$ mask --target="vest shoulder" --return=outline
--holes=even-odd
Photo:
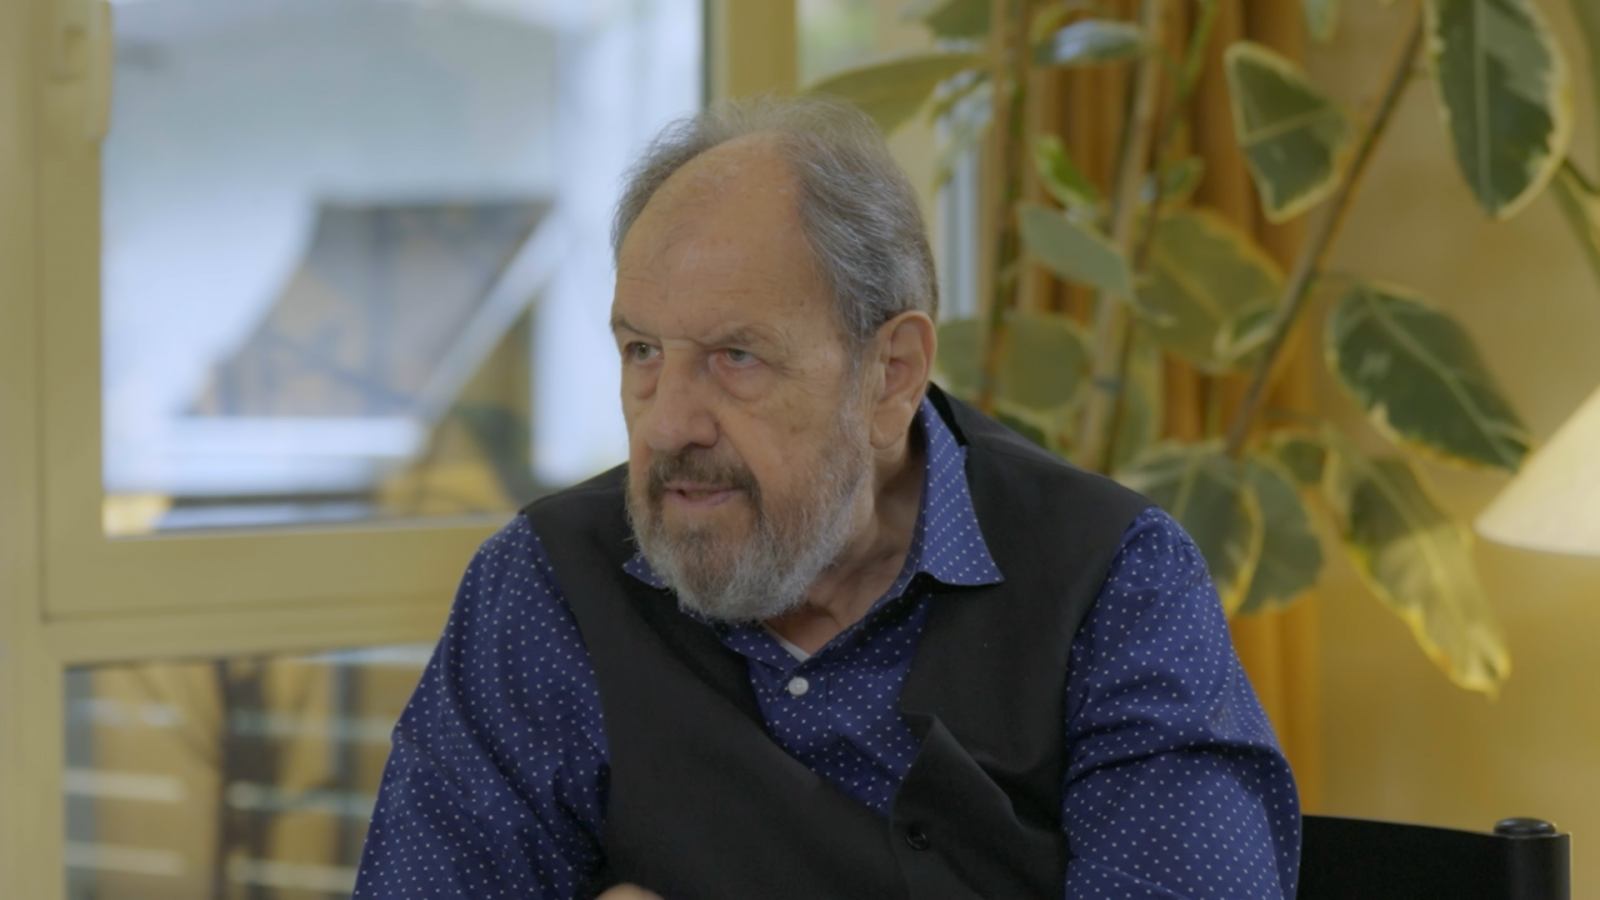
[[[986,470],[986,474],[1018,489],[1025,489],[1031,484],[1050,491],[1064,491],[1101,509],[1123,513],[1130,518],[1151,505],[1149,499],[1108,477],[1084,470],[1049,452],[992,418],[965,404],[946,395],[944,405],[968,448],[972,466]]]
[[[564,518],[585,513],[604,514],[614,512],[622,506],[628,467],[624,463],[587,480],[534,500],[519,512],[534,522],[553,517]]]
[[[1038,447],[1019,435],[1011,434],[1014,440],[996,439],[986,436],[974,436],[969,446],[979,456],[987,456],[1011,469],[1021,470],[1031,476],[1097,494],[1141,499],[1148,506],[1149,501],[1133,490],[1106,476],[1085,470]]]

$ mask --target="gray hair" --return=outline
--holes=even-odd
[[[752,100],[721,103],[667,125],[628,172],[624,191],[615,213],[611,236],[614,259],[633,223],[662,184],[687,163],[721,144],[749,135],[773,135],[794,170],[800,187],[799,214],[814,258],[835,300],[838,320],[854,352],[865,345],[886,321],[911,309],[936,315],[938,296],[932,255],[913,186],[890,154],[883,136],[869,117],[843,101],[811,96],[795,98],[762,97]]]

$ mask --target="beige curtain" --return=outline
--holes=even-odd
[[[1247,39],[1267,45],[1291,59],[1304,60],[1306,46],[1299,4],[1277,0],[1223,0],[1201,82],[1194,95],[1189,150],[1205,160],[1205,176],[1195,196],[1195,204],[1213,209],[1251,234],[1287,268],[1301,238],[1300,221],[1276,226],[1265,221],[1233,136],[1226,83],[1221,66],[1222,49],[1234,40]],[[1316,596],[1309,596],[1282,614],[1235,620],[1231,627],[1237,649],[1295,770],[1307,812],[1321,807],[1322,772]],[[1125,66],[1036,73],[1029,95],[1027,115],[1038,130],[1062,135],[1080,166],[1102,185],[1110,184],[1123,112],[1121,102],[1129,74]],[[1170,357],[1166,364],[1167,413],[1165,431],[1170,437],[1190,439],[1203,435],[1205,399],[1214,391],[1226,412],[1244,387],[1233,378],[1219,384]],[[1053,309],[1084,317],[1088,299],[1081,289],[1061,283],[1033,265],[1023,274],[1022,303],[1032,309]],[[1314,359],[1296,338],[1271,397],[1273,406],[1304,411],[1311,410],[1310,374]],[[1177,53],[1189,29],[1191,4],[1170,3],[1167,26],[1168,42]],[[1024,190],[1029,199],[1046,203],[1042,188],[1031,174]],[[1120,0],[1121,13],[1130,18],[1137,12],[1134,0]]]

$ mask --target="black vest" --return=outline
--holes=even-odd
[[[978,587],[949,587],[919,577],[910,590],[934,590],[929,616],[900,699],[901,712],[922,743],[885,821],[792,758],[767,735],[743,657],[723,646],[712,630],[680,612],[672,593],[651,588],[621,570],[635,552],[624,514],[626,471],[620,467],[524,509],[544,546],[594,663],[609,748],[610,782],[606,808],[604,884],[635,882],[672,900],[866,898],[1060,897],[1070,850],[1061,829],[1062,789],[1066,766],[1064,686],[1070,642],[1097,595],[1127,527],[1149,501],[1103,478],[1074,469],[967,406],[931,387],[929,395],[967,453],[966,469],[981,531],[1005,581]]]

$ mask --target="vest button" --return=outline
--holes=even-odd
[[[913,825],[908,827],[905,836],[906,842],[911,849],[921,851],[928,849],[931,845],[931,841],[927,835],[920,827]]]
[[[810,687],[809,683],[805,678],[796,676],[788,682],[787,687],[788,692],[794,697],[798,697],[802,696],[808,692]]]

